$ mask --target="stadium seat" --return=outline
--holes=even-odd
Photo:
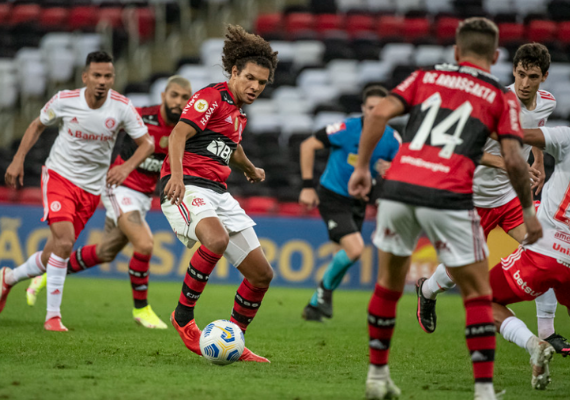
[[[16,71],[16,65],[13,59],[8,59],[0,58],[0,109],[5,109],[13,107],[16,104],[18,93]]]
[[[527,39],[530,41],[534,41],[542,43],[551,41],[555,39],[557,26],[555,22],[544,20],[532,20],[527,29]]]
[[[307,213],[307,208],[296,202],[280,202],[278,205],[278,209],[277,211],[279,215],[286,216],[293,216],[291,217],[300,216],[305,216]]]
[[[149,94],[145,93],[128,93],[126,96],[131,100],[133,105],[136,107],[145,107],[153,105],[150,98]]]
[[[155,19],[154,10],[149,7],[144,7],[140,8],[137,8],[135,12],[138,23],[138,30],[140,37],[141,41],[146,41],[152,38],[154,34],[155,30]]]
[[[256,114],[258,115],[253,115],[248,119],[248,123],[247,128],[251,133],[258,134],[262,134],[270,132],[279,132],[282,126],[281,119],[278,114]]]
[[[419,39],[426,38],[430,36],[430,23],[428,19],[424,18],[406,18],[404,23],[403,34],[405,40],[409,42],[413,42]]]
[[[212,38],[204,41],[201,45],[200,49],[200,53],[202,64],[209,68],[210,67],[221,63],[221,54],[223,49],[224,43],[224,39],[218,38]]]
[[[315,23],[314,27],[317,32],[321,34],[332,31],[341,31],[344,27],[344,20],[342,15],[338,14],[320,14],[315,16]]]
[[[367,61],[360,62],[359,69],[359,82],[361,86],[371,82],[382,82],[387,80],[390,76],[393,68],[393,64],[387,61]]]
[[[356,14],[347,16],[346,21],[346,32],[352,37],[360,35],[364,33],[370,33],[374,32],[375,21],[373,17],[369,15]]]
[[[41,97],[44,95],[46,87],[46,70],[43,62],[41,50],[34,48],[23,48],[17,52],[15,59],[16,63],[16,70],[18,78],[20,90],[24,96]]]
[[[455,35],[457,27],[460,21],[458,18],[452,17],[441,17],[436,21],[435,28],[435,32],[438,42],[446,45],[454,43],[455,39]]]
[[[69,10],[65,8],[59,7],[43,9],[42,13],[40,14],[39,25],[43,28],[47,30],[62,30],[66,29],[66,25],[69,17]]]
[[[278,211],[278,204],[276,199],[271,197],[263,197],[251,196],[248,200],[245,206],[245,210],[247,214],[272,214]]]
[[[117,29],[123,27],[123,9],[119,7],[106,7],[100,9],[97,21],[98,24],[104,21],[109,24],[112,28]]]
[[[391,0],[365,0],[367,9],[371,12],[375,13],[378,12],[393,12],[395,9],[395,1]]]
[[[0,24],[6,24],[8,21],[10,17],[11,9],[11,5],[8,3],[1,3],[0,6]]]
[[[393,43],[385,45],[381,52],[381,60],[393,64],[391,65],[400,64],[409,64],[411,63],[414,50],[414,46],[409,43]]]
[[[189,64],[181,66],[178,70],[177,74],[182,76],[187,79],[192,83],[195,79],[202,80],[207,80],[209,77],[209,71],[207,67],[202,65],[196,65]]]
[[[300,114],[281,114],[282,126],[281,136],[284,144],[288,142],[288,139],[292,134],[311,132],[313,131],[314,122],[312,117],[305,113]]]
[[[451,12],[453,9],[452,0],[430,0],[425,3],[425,6],[427,10],[430,14],[436,14],[446,12]]]
[[[499,24],[499,37],[501,45],[505,45],[511,43],[520,43],[524,38],[524,33],[525,29],[523,25],[518,23],[513,23],[508,22]]]
[[[415,64],[418,66],[430,66],[438,63],[443,60],[444,53],[444,49],[442,46],[432,45],[419,45],[413,55],[414,56]]]
[[[267,37],[267,35],[275,34],[276,33],[281,34],[282,26],[283,22],[281,14],[264,14],[257,17],[255,25],[255,29],[257,34],[263,37]]]
[[[343,121],[348,116],[344,113],[338,112],[322,112],[317,114],[314,120],[313,125],[313,131],[316,131],[328,125],[338,123]]]
[[[17,202],[20,204],[35,205],[43,205],[43,198],[41,189],[36,187],[25,187],[18,190]]]
[[[159,104],[162,102],[161,98],[161,94],[164,90],[165,89],[168,78],[159,78],[152,83],[151,88],[149,94],[149,99],[152,105],[153,104]],[[193,91],[197,90],[192,86]],[[191,81],[191,85],[193,85],[192,82]]]
[[[396,4],[396,8],[399,13],[405,13],[411,10],[417,10],[423,7],[423,1],[421,0],[399,0],[395,2]]]
[[[78,6],[71,9],[69,16],[68,25],[69,30],[73,31],[76,30],[91,30],[95,27],[98,17],[98,8],[93,6]]]
[[[367,9],[367,5],[366,0],[336,0],[337,8],[342,12],[346,12],[352,10],[358,10],[362,11]]]
[[[271,41],[270,43],[273,50],[278,52],[279,63],[287,62],[293,62],[295,50],[294,43],[285,41]],[[278,69],[279,65],[278,63]]]
[[[497,78],[498,78],[501,83],[506,86],[510,84],[514,79],[512,74],[513,70],[512,63],[508,62],[497,62],[496,64],[491,66],[491,73]]]
[[[309,65],[314,66],[318,66],[322,64],[323,56],[325,49],[324,44],[320,41],[298,41],[294,43],[295,47],[295,51],[293,61],[295,67],[298,68]]]
[[[557,36],[557,40],[563,44],[566,45],[570,44],[570,21],[564,21],[558,23]]]
[[[249,118],[250,117],[255,115],[272,114],[277,112],[276,105],[274,101],[270,99],[258,99],[252,104],[246,106],[245,111]]]
[[[404,26],[404,19],[398,16],[390,15],[382,15],[378,20],[376,32],[380,38],[393,38],[398,37],[402,34]]]
[[[11,203],[16,201],[18,197],[18,191],[15,189],[10,188],[5,186],[0,186],[0,203]]]
[[[89,53],[100,50],[101,48],[102,39],[100,35],[95,33],[84,33],[75,36],[73,42],[73,50],[76,56],[76,66],[84,66],[86,58]]]
[[[39,20],[42,11],[40,6],[36,4],[24,4],[20,5],[17,5],[12,8],[9,15],[9,19],[8,23],[11,25],[18,25],[28,23],[33,23]]]
[[[285,17],[285,30],[288,34],[292,34],[297,33],[303,31],[313,31],[315,23],[315,19],[313,15],[309,13],[291,13]]]
[[[354,52],[354,58],[361,61],[366,60],[378,60],[381,48],[381,45],[375,34],[373,37],[365,37],[361,36],[353,39],[350,44],[350,45]]]

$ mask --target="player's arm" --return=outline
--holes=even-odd
[[[7,186],[15,188],[17,187],[18,183],[23,187],[24,167],[24,161],[26,156],[29,151],[35,144],[46,127],[40,120],[39,116],[29,125],[25,132],[18,149],[11,163],[6,170],[5,179]]]
[[[299,203],[306,206],[310,210],[319,205],[319,200],[314,185],[314,177],[313,175],[314,169],[315,151],[325,148],[325,144],[320,140],[316,136],[311,136],[303,141],[300,146],[300,165],[301,175],[303,182],[303,187],[299,196]],[[326,131],[324,133],[326,136]]]
[[[516,192],[522,206],[524,219],[527,230],[527,234],[524,243],[529,244],[536,242],[542,235],[542,229],[535,214],[535,209],[533,205],[531,188],[529,184],[529,170],[527,162],[522,156],[520,143],[517,139],[505,137],[500,141],[502,154],[505,162],[506,170],[509,176],[512,185]]]
[[[494,155],[486,152],[484,152],[482,157],[480,161],[480,164],[488,167],[496,168],[504,170],[506,169],[505,165],[504,160],[501,156]]]
[[[130,158],[122,164],[111,168],[107,174],[107,185],[120,185],[136,167],[137,167],[149,156],[154,152],[154,141],[147,132],[143,136],[133,139],[138,147]]]
[[[532,150],[534,161],[531,168],[537,172],[537,176],[533,178],[533,182],[531,190],[534,190],[534,194],[538,195],[544,186],[545,178],[544,155],[541,149],[533,146]]]
[[[523,129],[524,136],[523,141],[525,143],[533,146],[533,155],[534,153],[534,148],[536,148],[540,151],[545,148],[545,139],[544,134],[540,128],[534,129]]]
[[[265,179],[265,172],[262,168],[258,168],[249,160],[244,151],[242,146],[239,143],[237,147],[230,157],[230,164],[237,167],[243,172],[247,179],[250,183],[254,183],[263,182]]]
[[[359,147],[357,164],[349,182],[349,192],[351,196],[368,200],[367,196],[371,188],[371,177],[369,168],[371,156],[379,141],[383,135],[387,124],[390,119],[403,114],[405,111],[405,106],[401,99],[393,95],[390,95],[381,99],[374,109],[371,116],[365,119],[360,141]]]
[[[164,189],[164,193],[169,201],[170,200],[172,204],[179,204],[182,202],[185,191],[185,186],[183,180],[183,159],[186,141],[197,134],[196,128],[184,122],[178,122],[169,137],[169,143],[168,148],[171,173],[171,177]]]

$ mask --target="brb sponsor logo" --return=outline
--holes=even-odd
[[[229,161],[232,154],[232,149],[223,142],[223,141],[214,140],[208,145],[207,150],[209,151],[215,155],[221,158],[225,161],[226,164],[229,164]]]
[[[520,270],[518,270],[513,274],[513,278],[515,281],[523,291],[524,292],[534,297],[538,297],[540,295],[544,293],[542,292],[537,292],[535,291],[527,285],[527,282],[523,280],[520,274]]]
[[[195,207],[198,207],[206,205],[205,201],[201,198],[196,198],[192,201],[191,205]]]
[[[51,203],[50,207],[51,211],[56,212],[57,212],[61,210],[61,203],[59,201],[55,201]]]

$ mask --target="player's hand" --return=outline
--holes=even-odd
[[[107,186],[120,186],[132,171],[127,167],[123,164],[111,168],[107,174]]]
[[[372,182],[371,175],[369,169],[362,169],[356,168],[352,174],[350,179],[348,185],[349,194],[354,197],[358,199],[362,199],[368,202],[368,195],[371,189]]]
[[[529,172],[532,181],[531,188],[535,195],[538,195],[541,191],[545,183],[545,176],[544,167],[541,168],[537,166],[533,165],[532,167],[529,167]]]
[[[20,160],[15,158],[10,164],[7,169],[5,175],[5,181],[8,187],[17,188],[18,184],[23,187],[24,168],[24,164],[23,160]]]
[[[391,162],[385,160],[379,159],[375,166],[375,168],[378,173],[381,177],[384,177],[387,171],[390,167],[391,166]]]
[[[265,180],[265,173],[264,169],[260,168],[255,168],[253,171],[249,172],[244,172],[244,174],[249,182],[251,183],[255,183],[262,182]]]
[[[300,193],[299,199],[299,203],[302,205],[306,206],[308,210],[311,210],[319,205],[319,199],[315,189],[313,188],[303,188]]]
[[[171,201],[171,204],[179,205],[182,203],[185,193],[186,189],[182,177],[178,178],[172,175],[164,189],[164,193],[167,199]]]
[[[527,231],[527,233],[523,242],[524,245],[532,244],[539,240],[543,236],[542,227],[536,215],[535,215],[525,218],[525,224]]]

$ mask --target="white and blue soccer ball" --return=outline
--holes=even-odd
[[[244,351],[245,345],[244,335],[240,328],[235,324],[227,320],[216,320],[207,325],[201,334],[199,343],[202,354],[204,358],[213,363],[219,365],[228,365],[238,360]]]

